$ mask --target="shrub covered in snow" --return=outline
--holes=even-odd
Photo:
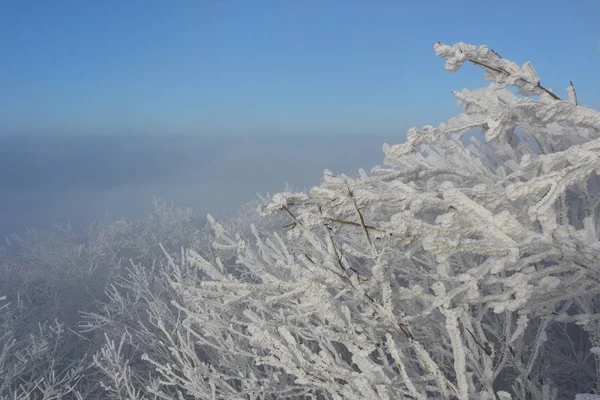
[[[467,62],[483,68],[490,85],[453,93],[465,111],[445,124],[409,129],[405,144],[384,145],[385,162],[356,179],[326,171],[322,183],[308,193],[288,191],[276,195],[258,209],[267,219],[259,222],[251,213],[225,224],[208,217],[213,232],[207,237],[189,226],[186,212],[162,210],[168,220],[153,219],[168,234],[156,236],[146,228],[144,236],[111,243],[136,247],[136,257],[114,259],[122,267],[107,286],[105,305],[85,313],[84,331],[98,346],[88,367],[103,398],[116,399],[534,399],[565,399],[600,390],[600,243],[598,239],[600,202],[600,113],[579,105],[573,86],[568,86],[566,101],[543,86],[530,62],[520,67],[487,48],[460,43],[450,46],[436,43],[435,52],[446,60],[446,71],[455,72]],[[210,250],[205,245],[208,237],[215,240]]]
[[[468,62],[481,66],[492,83],[482,88],[453,93],[465,111],[443,125],[409,129],[405,144],[384,145],[385,163],[356,179],[326,172],[322,184],[307,193],[281,192],[259,210],[266,215],[285,215],[289,220],[287,236],[254,229],[250,238],[229,231],[212,219],[217,259],[209,260],[188,249],[174,260],[169,254],[165,277],[174,293],[169,329],[161,319],[160,305],[149,300],[150,320],[163,347],[141,357],[152,366],[145,394],[172,399],[177,393],[203,399],[223,398],[440,399],[538,399],[573,398],[576,393],[597,390],[598,374],[595,346],[599,344],[597,297],[600,289],[598,214],[600,202],[600,113],[578,105],[572,85],[565,101],[543,86],[530,62],[520,67],[486,48],[461,43],[451,46],[437,43],[434,51],[446,60],[446,70],[453,72]],[[461,136],[481,128],[484,138],[473,135],[466,145]],[[126,375],[113,373],[114,382]]]

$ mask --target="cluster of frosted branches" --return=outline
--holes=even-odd
[[[84,359],[68,360],[69,354],[64,351],[68,344],[64,325],[57,322],[50,324],[40,323],[36,332],[24,336],[19,334],[17,319],[22,304],[11,304],[5,301],[5,297],[0,297],[0,400],[26,400],[30,399],[51,400],[57,400],[66,398],[83,399],[80,392],[76,389],[86,368]]]
[[[600,320],[600,244],[598,240],[600,193],[600,113],[578,105],[572,85],[565,102],[544,86],[529,62],[520,67],[487,48],[462,44],[448,46],[437,43],[434,51],[445,59],[447,71],[456,71],[467,61],[483,68],[491,83],[488,87],[454,93],[465,112],[441,125],[409,129],[406,143],[384,147],[385,164],[355,179],[326,172],[322,184],[307,193],[280,192],[259,210],[264,214],[285,215],[289,220],[287,237],[253,229],[251,237],[240,237],[210,218],[216,236],[214,261],[190,250],[168,260],[165,277],[174,293],[168,326],[161,320],[157,300],[147,298],[149,323],[159,339],[151,353],[143,356],[154,374],[146,387],[147,398],[127,385],[128,372],[116,342],[110,342],[95,361],[114,382],[106,387],[138,398],[257,399],[303,398],[324,399],[544,399],[573,398],[575,393],[599,390]]]
[[[0,302],[0,399],[110,399],[106,389],[112,386],[98,378],[106,373],[106,358],[114,358],[115,353],[109,345],[120,340],[127,330],[132,331],[142,322],[148,307],[140,298],[151,298],[141,291],[142,287],[161,298],[157,312],[162,321],[169,321],[168,304],[174,295],[168,284],[152,266],[152,260],[163,257],[159,242],[170,250],[185,246],[204,251],[210,247],[211,238],[190,210],[177,208],[155,199],[155,210],[147,219],[134,221],[104,221],[92,224],[80,230],[58,225],[49,231],[28,230],[23,234],[11,235],[0,249],[0,293],[6,300]],[[135,345],[121,347],[123,357],[136,355],[132,348],[140,348],[140,339],[145,339],[150,347],[160,339],[154,333],[144,336],[144,329],[136,329],[137,336],[125,336],[136,341]],[[126,360],[132,372],[128,377],[143,377],[134,381],[142,389],[148,381],[148,367],[138,368],[133,360]],[[80,331],[81,314],[97,316],[92,330],[85,332]],[[130,260],[144,263],[145,267],[134,269],[134,273],[143,273],[139,279],[131,281]],[[129,296],[119,297],[117,291],[128,282],[134,285],[127,288]],[[153,286],[140,286],[140,278],[156,282]],[[87,318],[82,327],[89,328]],[[163,287],[169,288],[168,292],[161,291]],[[109,371],[119,371],[120,366]]]
[[[183,246],[184,238],[157,245],[165,262],[145,261],[152,254],[122,262],[123,276],[117,278],[107,291],[108,301],[99,311],[85,313],[82,327],[86,334],[96,334],[95,341],[104,344],[93,360],[93,367],[100,375],[100,384],[103,390],[102,399],[202,399],[225,398],[239,394],[241,390],[252,398],[261,399],[287,397],[298,398],[307,391],[291,387],[292,379],[272,368],[255,366],[252,359],[243,359],[250,345],[236,336],[230,337],[227,328],[237,310],[216,310],[208,300],[204,309],[209,314],[196,322],[209,321],[204,328],[217,327],[223,331],[215,329],[214,344],[202,340],[194,329],[190,330],[193,321],[184,317],[185,294],[174,281],[183,282],[189,286],[199,285],[206,277],[196,265],[203,259],[198,252],[212,259],[218,254],[216,262],[236,274],[235,253],[206,249],[204,242],[214,239],[214,235],[205,234],[190,246],[196,250],[183,251],[179,254],[175,251],[176,245]],[[284,218],[262,219],[255,211],[255,204],[251,214],[246,205],[239,216],[228,220],[224,225],[231,229],[244,232],[241,222],[255,221],[267,231],[271,231],[282,225]],[[156,220],[174,218],[169,224],[164,221],[158,224],[166,239],[188,226],[182,210],[171,209],[167,212],[156,209]],[[279,376],[279,384],[266,384],[260,380]],[[140,243],[152,244],[147,238]]]

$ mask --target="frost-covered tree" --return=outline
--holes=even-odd
[[[356,179],[326,172],[321,185],[306,193],[285,192],[276,195],[259,211],[288,218],[287,235],[251,228],[251,236],[236,234],[209,217],[216,236],[214,255],[204,257],[196,251],[165,252],[167,262],[161,266],[161,275],[172,291],[170,304],[161,304],[148,288],[131,278],[122,288],[128,293],[146,295],[145,337],[155,337],[138,362],[146,364],[144,379],[134,377],[123,344],[136,345],[131,330],[123,329],[121,339],[110,339],[95,359],[105,378],[105,387],[112,398],[195,399],[540,399],[560,399],[600,390],[600,305],[600,244],[598,240],[600,195],[600,113],[579,105],[572,84],[565,101],[543,86],[530,62],[520,67],[487,48],[460,43],[450,46],[436,43],[435,52],[446,60],[446,71],[455,72],[467,62],[482,67],[491,85],[453,93],[465,111],[445,124],[409,129],[405,144],[384,145],[385,163]],[[113,295],[115,303],[124,305],[123,294]],[[140,276],[142,267],[133,266],[132,277]],[[115,320],[96,314],[96,321]]]

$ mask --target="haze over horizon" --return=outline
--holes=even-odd
[[[192,207],[198,217],[202,217],[209,213],[219,218],[234,215],[243,203],[258,199],[258,195],[274,194],[284,189],[286,182],[298,189],[309,188],[319,184],[324,169],[355,176],[359,168],[367,170],[383,161],[381,145],[385,142],[399,143],[401,138],[379,136],[356,138],[350,141],[332,137],[307,137],[259,139],[201,138],[159,135],[142,140],[138,137],[103,135],[93,137],[52,135],[47,137],[18,135],[0,138],[0,239],[10,234],[23,232],[25,228],[50,229],[52,223],[66,224],[70,222],[74,228],[102,219],[134,219],[146,217],[152,210],[152,198],[159,198],[180,207]]]

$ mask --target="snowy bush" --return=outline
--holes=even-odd
[[[385,162],[356,179],[326,171],[321,184],[307,193],[290,190],[275,195],[258,208],[263,217],[245,207],[239,216],[219,223],[209,215],[210,233],[189,209],[181,209],[156,201],[154,214],[144,221],[104,221],[78,233],[64,226],[51,233],[30,232],[13,238],[0,252],[0,291],[10,302],[0,302],[0,399],[276,399],[559,399],[594,398],[600,390],[600,248],[598,238],[600,203],[600,113],[579,105],[573,85],[568,86],[566,101],[543,86],[530,62],[520,67],[483,46],[435,44],[435,52],[446,60],[446,69],[453,73],[468,62],[484,69],[489,86],[453,93],[465,111],[442,125],[409,129],[405,144],[384,145]]]
[[[462,44],[450,46],[435,44],[435,53],[446,59],[446,70],[454,72],[467,62],[483,67],[490,86],[453,93],[465,112],[443,124],[408,130],[406,143],[384,147],[385,163],[356,179],[326,172],[321,185],[306,193],[283,192],[259,209],[265,215],[283,215],[289,220],[287,236],[251,228],[252,236],[235,234],[210,218],[216,236],[215,259],[207,259],[191,249],[169,254],[160,272],[174,293],[169,306],[147,297],[147,329],[155,334],[154,346],[139,358],[149,365],[144,389],[128,378],[128,361],[118,352],[124,342],[136,345],[129,330],[123,332],[122,341],[109,342],[97,357],[114,398],[130,393],[137,398],[256,399],[303,398],[326,399],[540,399],[575,398],[575,394],[599,390],[598,349],[600,342],[598,213],[600,202],[600,113],[578,105],[572,84],[565,101],[541,84],[532,64],[516,65],[486,48]],[[129,284],[128,290],[151,293]],[[234,256],[235,264],[221,262]]]

